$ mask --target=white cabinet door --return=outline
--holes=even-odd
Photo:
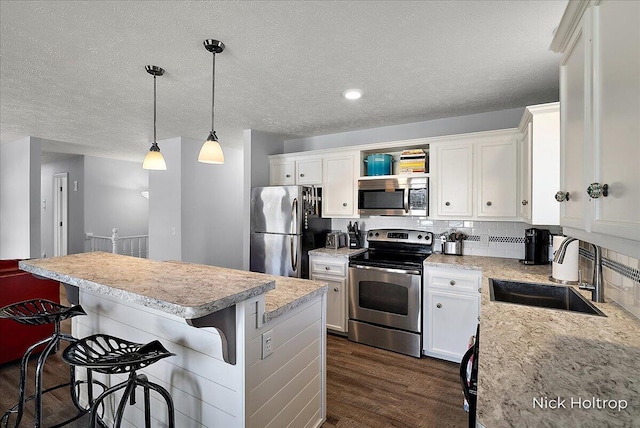
[[[520,177],[520,186],[519,196],[520,202],[518,215],[527,222],[531,222],[532,190],[532,172],[531,168],[532,146],[532,123],[528,122],[525,126],[522,137],[519,142]]]
[[[561,158],[560,191],[564,194],[568,194],[568,200],[560,201],[560,225],[573,228],[585,230],[585,221],[587,213],[585,186],[585,167],[587,163],[587,154],[586,147],[591,142],[587,131],[589,127],[588,111],[589,113],[590,85],[588,78],[591,69],[588,64],[590,44],[589,36],[585,24],[589,15],[589,10],[587,10],[571,39],[564,53],[560,66],[560,74]]]
[[[603,1],[593,8],[593,57],[594,141],[594,169],[588,173],[587,180],[582,189],[583,195],[587,186],[591,183],[607,184],[609,188],[607,197],[594,198],[589,202],[592,215],[591,231],[633,240],[640,241],[640,1]]]
[[[285,161],[280,160],[274,161],[272,160],[270,163],[270,185],[295,185],[295,161],[291,160]]]
[[[321,156],[316,158],[300,160],[296,161],[296,183],[300,185],[322,185],[322,160]]]
[[[470,337],[475,334],[478,322],[479,310],[479,294],[460,294],[429,290],[427,294],[426,315],[427,319],[428,335],[425,354],[459,363],[468,347]]]
[[[436,182],[436,197],[435,201],[437,216],[473,217],[473,148],[471,144],[439,144],[431,148],[434,158],[435,167],[431,170],[436,174],[433,178]]]
[[[311,274],[311,280],[326,281],[329,285],[327,296],[326,323],[327,329],[342,333],[347,333],[347,280],[344,278],[340,278],[327,275]]]
[[[356,191],[356,182],[354,173],[355,169],[354,165],[356,156],[352,153],[339,156],[331,157],[324,157],[323,165],[322,213],[323,217],[345,217],[352,218],[357,216],[355,199]]]
[[[501,141],[476,144],[476,160],[478,175],[477,217],[516,217],[517,181],[517,140],[513,138],[506,142]]]

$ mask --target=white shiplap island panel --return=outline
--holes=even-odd
[[[320,427],[325,417],[325,339],[326,283],[277,277],[242,271],[178,262],[157,262],[106,253],[87,253],[25,262],[21,269],[71,285],[78,289],[78,299],[88,315],[74,318],[71,325],[74,336],[81,337],[100,332],[143,344],[156,339],[177,356],[164,359],[142,370],[151,380],[165,387],[172,395],[176,409],[176,427],[278,427],[283,426]],[[216,328],[195,328],[187,323],[190,316],[203,317],[210,308],[228,308],[230,303],[235,309],[235,364],[228,364],[223,358],[224,343]],[[143,426],[142,397],[139,390],[136,407],[127,407],[124,426],[133,427]],[[152,395],[152,416],[155,420],[153,426],[166,426],[165,404]],[[271,331],[274,353],[262,359],[262,335]],[[125,379],[95,374],[96,379],[112,385]],[[107,407],[106,414],[112,414],[118,401],[112,400]]]

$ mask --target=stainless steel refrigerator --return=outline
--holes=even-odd
[[[302,278],[309,278],[308,251],[325,245],[326,234],[331,230],[331,220],[321,218],[321,189],[302,186],[270,186],[252,188],[250,204],[251,209],[250,226],[250,271],[283,276]]]

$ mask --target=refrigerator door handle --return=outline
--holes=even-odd
[[[297,198],[294,198],[292,202],[291,211],[291,223],[290,232],[291,234],[295,234],[299,232],[297,232],[298,216],[297,211],[298,213],[298,202]]]
[[[290,249],[291,267],[294,272],[297,271],[297,260],[298,256],[297,245],[294,253],[294,241],[296,238],[296,236],[291,234],[290,239]]]

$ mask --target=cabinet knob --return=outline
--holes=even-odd
[[[302,173],[301,172],[300,177],[304,177],[304,174]]]
[[[491,201],[487,201],[486,204],[488,206],[492,206],[492,202]]]
[[[286,178],[290,178],[292,176],[290,174],[286,174],[285,176]]]
[[[555,197],[556,201],[560,202],[569,201],[570,199],[569,194],[568,192],[558,191],[555,195]]]
[[[442,304],[440,303],[439,303],[435,306],[438,308],[442,308]]]
[[[450,280],[450,285],[453,286],[457,283],[456,282],[455,280]]]
[[[527,200],[522,200],[522,202],[521,202],[523,206],[525,206],[529,203],[528,202]]]
[[[447,201],[446,203],[445,201],[445,206],[450,206],[451,205],[449,201]]]
[[[343,204],[343,207],[346,207],[347,205],[347,204],[345,201]]]
[[[330,266],[325,266],[325,270],[330,270]]]
[[[338,287],[334,287],[334,291],[337,292],[339,291],[339,288]]]
[[[600,183],[593,183],[588,186],[587,191],[588,195],[592,198],[596,199],[600,197],[600,196],[607,197],[608,195],[608,184],[601,185]]]

